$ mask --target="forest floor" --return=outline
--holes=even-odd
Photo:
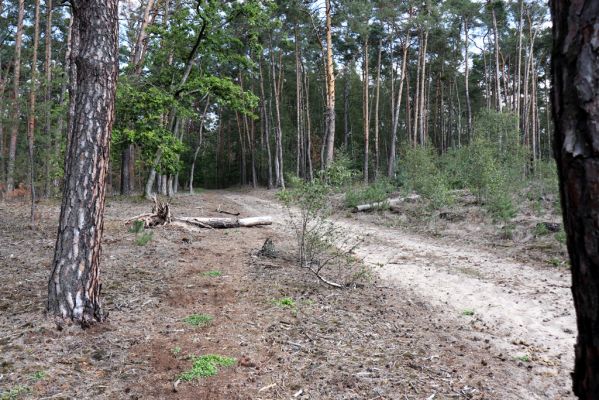
[[[571,399],[570,382],[575,325],[568,270],[564,265],[564,248],[525,233],[535,222],[533,217],[518,224],[526,227],[509,240],[497,236],[497,229],[490,229],[474,207],[465,209],[463,218],[420,220],[391,213],[350,214],[340,209],[333,219],[340,228],[365,240],[356,252],[375,273],[372,283],[345,291],[327,287],[294,265],[289,254],[293,238],[286,226],[286,212],[271,192],[235,190],[176,196],[171,202],[174,216],[219,216],[217,208],[240,212],[242,216],[273,215],[275,224],[263,227],[192,231],[173,225],[153,229],[150,236],[130,232],[123,221],[150,209],[150,202],[114,197],[107,201],[102,262],[104,307],[110,314],[107,322],[85,330],[72,326],[59,331],[43,313],[60,204],[53,202],[38,203],[39,223],[36,229],[29,229],[27,203],[0,201],[0,399],[7,399],[340,399]],[[178,378],[194,364],[193,357],[212,353],[237,359],[235,366],[219,368],[218,375],[186,382]],[[256,253],[268,237],[280,252],[277,258],[263,258]],[[206,326],[194,326],[184,321],[187,316],[200,314],[214,317]]]

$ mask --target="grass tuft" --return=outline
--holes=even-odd
[[[183,322],[187,323],[187,324],[199,327],[202,327],[210,325],[213,320],[213,317],[209,315],[205,314],[193,314],[183,319]]]
[[[218,373],[218,367],[228,367],[232,366],[236,363],[236,359],[218,355],[210,354],[192,358],[193,364],[191,369],[178,376],[183,381],[190,381],[199,378],[203,378],[213,376]]]
[[[218,277],[222,276],[222,272],[218,270],[213,270],[205,272],[204,271],[203,275],[209,277]]]
[[[295,308],[296,304],[292,297],[284,297],[283,298],[277,299],[272,300],[272,303],[277,306],[283,308]]]

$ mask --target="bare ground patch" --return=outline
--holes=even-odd
[[[122,224],[126,218],[148,211],[149,203],[117,198],[109,200],[103,254],[104,307],[111,312],[107,323],[82,331],[74,326],[59,332],[43,315],[47,279],[55,239],[58,204],[39,204],[42,220],[37,230],[28,230],[28,205],[0,204],[0,270],[4,279],[0,289],[0,395],[14,394],[14,398],[172,399],[416,399],[433,398],[520,399],[537,365],[496,353],[490,343],[471,333],[472,317],[445,318],[446,309],[431,304],[417,293],[378,282],[360,288],[342,291],[326,287],[293,266],[287,257],[265,260],[252,254],[269,237],[286,253],[290,239],[280,226],[245,229],[187,231],[175,226],[154,229],[152,241],[141,247]],[[219,204],[253,217],[256,211],[228,199],[223,192],[210,192],[197,196],[179,196],[172,202],[175,215],[213,215]],[[216,354],[237,358],[235,366],[221,369],[215,376],[176,384],[180,374],[192,367],[191,355]],[[192,326],[183,320],[194,313],[213,316],[210,325]],[[280,306],[281,298],[293,299],[293,307]],[[569,398],[565,387],[562,394],[551,398]]]

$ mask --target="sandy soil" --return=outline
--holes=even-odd
[[[347,215],[336,219],[336,223],[349,234],[366,239],[356,252],[378,273],[382,279],[402,292],[408,291],[422,298],[428,303],[443,310],[442,317],[447,323],[461,324],[471,333],[474,340],[488,342],[494,355],[501,359],[530,358],[530,373],[526,378],[526,388],[522,388],[521,398],[567,398],[570,384],[569,372],[573,366],[573,349],[576,329],[574,309],[570,291],[570,278],[568,270],[561,268],[551,268],[534,261],[523,263],[492,249],[466,243],[457,239],[445,240],[441,237],[432,238],[403,229],[389,228],[368,222],[368,217],[357,219]],[[256,212],[275,211],[283,221],[286,211],[266,194],[254,196],[228,195],[229,199],[237,202]]]
[[[148,202],[114,198],[108,201],[103,257],[104,307],[111,312],[107,323],[83,331],[76,326],[59,331],[43,312],[59,208],[55,203],[39,204],[41,222],[35,231],[28,228],[28,205],[0,202],[0,270],[4,281],[0,287],[0,398],[42,399],[457,399],[571,399],[569,376],[574,328],[566,270],[550,269],[504,257],[492,249],[413,234],[406,230],[371,224],[361,219],[339,217],[338,223],[351,234],[366,236],[365,244],[358,251],[381,277],[370,284],[353,290],[332,290],[294,266],[289,255],[291,238],[284,225],[284,212],[268,192],[221,191],[174,198],[172,205],[175,215],[216,216],[216,207],[242,212],[240,216],[274,215],[276,224],[266,228],[189,231],[173,225],[153,230],[153,239],[142,247],[122,223],[126,218],[148,211]],[[174,385],[179,375],[191,367],[189,356],[214,353],[237,358],[236,366],[220,370],[217,376]],[[269,236],[281,254],[272,260],[257,256],[255,252]],[[184,317],[201,312],[215,317],[208,327],[194,327],[183,322]],[[292,308],[279,307],[275,301],[288,296],[295,302]],[[208,271],[220,271],[218,278],[205,275]],[[529,361],[516,359],[527,354]],[[475,315],[462,315],[466,309]]]

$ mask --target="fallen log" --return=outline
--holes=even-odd
[[[272,217],[268,216],[262,216],[260,217],[254,217],[237,219],[233,218],[219,218],[207,217],[203,218],[199,217],[179,217],[173,219],[176,221],[204,228],[222,229],[244,227],[249,227],[265,225],[272,225]]]
[[[272,224],[272,217],[268,216],[241,218],[228,218],[178,217],[172,218],[169,204],[160,202],[154,197],[154,205],[151,213],[141,214],[127,220],[124,225],[128,225],[136,221],[142,221],[145,228],[151,228],[162,225],[166,225],[175,222],[179,224],[185,224],[201,228],[216,229],[222,229],[244,227],[249,227]]]
[[[359,205],[353,208],[352,212],[359,212],[368,211],[373,209],[377,209],[386,208],[392,209],[398,205],[403,202],[412,202],[417,200],[421,197],[416,194],[412,194],[406,197],[389,199],[383,202],[379,202],[367,204]]]

